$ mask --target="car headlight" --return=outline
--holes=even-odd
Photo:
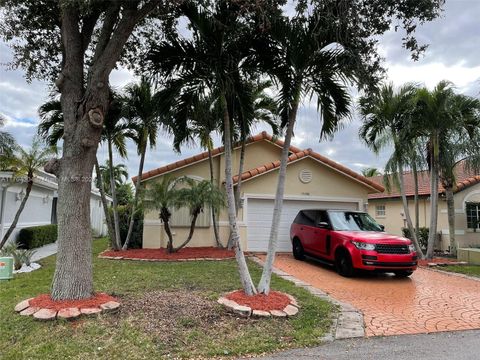
[[[416,250],[414,244],[409,244],[408,246],[409,252],[416,252]]]
[[[375,250],[375,244],[373,244],[362,242],[356,241],[352,241],[352,245],[353,243],[357,249],[364,250],[371,250],[369,251]]]

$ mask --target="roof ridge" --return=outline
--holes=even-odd
[[[205,151],[198,154],[179,160],[149,171],[142,173],[141,177],[142,181],[161,174],[193,163],[208,158],[209,151]],[[248,137],[246,143],[248,144],[263,140],[267,140],[281,147],[284,145],[284,141],[278,139],[274,139],[274,137],[265,131],[261,131],[263,132]],[[224,152],[224,146],[220,146],[211,150],[212,156],[215,156],[219,154]],[[302,151],[300,149],[292,145],[291,145],[289,150],[293,153],[296,153]],[[236,142],[232,148],[236,148],[240,146],[240,142]],[[136,183],[138,176],[132,177],[132,182]]]

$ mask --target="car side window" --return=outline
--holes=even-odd
[[[317,219],[316,223],[324,222],[330,224],[328,216],[326,212],[327,211],[318,211],[317,215]]]
[[[314,211],[306,210],[302,210],[304,211],[300,211],[295,220],[295,222],[301,225],[314,226],[315,226],[316,216],[315,212]]]

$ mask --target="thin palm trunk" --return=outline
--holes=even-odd
[[[196,211],[195,211],[192,216],[190,228],[189,233],[186,240],[179,246],[173,249],[173,252],[177,252],[178,251],[187,245],[191,240],[193,236],[195,228],[198,215],[200,212],[200,210]]]
[[[237,184],[235,190],[235,196],[236,214],[238,217],[238,213],[240,205],[240,201],[242,180],[241,176],[243,172],[244,164],[246,143],[246,139],[242,138],[241,150],[240,155],[238,174],[237,179],[238,177]],[[229,237],[228,246],[227,244],[228,249],[232,249],[232,237],[231,236]]]
[[[270,290],[270,286],[271,276],[273,269],[278,239],[278,230],[282,212],[284,192],[286,177],[286,173],[288,162],[288,157],[298,106],[298,102],[292,106],[290,114],[284,143],[282,151],[280,167],[278,177],[278,181],[274,205],[273,215],[271,228],[267,255],[261,278],[258,287],[258,292],[261,293],[268,294]]]
[[[450,247],[450,253],[456,256],[457,250],[457,245],[455,237],[455,211],[454,200],[453,187],[449,184],[450,185],[445,187],[445,191],[447,206],[447,211],[449,231]]]
[[[227,201],[228,216],[233,246],[238,267],[240,278],[244,291],[248,295],[254,295],[256,290],[250,275],[243,251],[241,250],[240,237],[238,231],[236,215],[235,202],[232,173],[232,151],[230,121],[225,94],[222,94],[222,98],[224,134],[225,162],[225,185]]]
[[[438,149],[437,142],[435,134],[432,143],[432,147],[433,149],[431,159],[431,175],[430,173],[431,181],[431,189],[430,202],[431,204],[429,233],[427,251],[427,259],[432,259],[433,257],[437,230],[438,208],[438,184],[439,180],[438,169]]]
[[[216,246],[223,249],[223,245],[220,241],[218,226],[218,224],[216,216],[216,211],[214,207],[214,206],[211,207],[212,217],[213,226],[216,245]],[[210,173],[210,180],[213,186],[215,181],[214,176],[213,162],[213,158],[210,145],[207,147],[209,163]]]
[[[418,197],[419,199],[418,183],[418,179],[417,166],[414,160],[412,163],[412,168],[414,183],[414,197],[415,219],[415,232],[417,240],[418,241],[420,236],[419,215],[419,204]]]
[[[113,154],[112,143],[110,139],[107,141],[108,145],[109,163],[110,181],[110,185],[112,197],[112,206],[114,219],[115,239],[114,246],[114,250],[121,250],[121,244],[120,227],[119,222],[118,207],[116,195],[116,189],[114,173],[113,158]]]
[[[14,219],[9,228],[5,234],[0,244],[0,249],[2,249],[5,244],[16,227],[17,224],[20,216],[24,209],[27,201],[29,197],[33,184],[33,173],[30,173],[26,176],[28,176],[28,180],[24,198],[23,198],[17,211],[15,215]]]
[[[95,164],[95,169],[98,179],[99,185],[100,183],[99,189],[101,197],[102,205],[104,210],[105,220],[107,227],[110,240],[111,246],[114,247],[118,245],[113,224],[112,223],[111,218],[108,211],[108,205],[103,185],[103,180],[99,164],[96,157]]]
[[[404,182],[403,166],[399,162],[398,167],[398,173],[399,183],[402,201],[405,217],[407,222],[407,226],[411,235],[413,242],[417,252],[418,257],[423,258],[424,256],[423,252],[418,241],[417,234],[412,222],[408,205],[408,203],[405,191]]]
[[[123,246],[123,250],[127,250],[131,237],[133,230],[134,221],[136,208],[138,203],[139,196],[140,190],[141,178],[143,171],[145,157],[146,153],[147,144],[147,140],[146,138],[143,144],[142,144],[140,160],[136,184],[135,185],[135,192],[134,201],[132,205],[132,208],[130,216],[128,232]]]

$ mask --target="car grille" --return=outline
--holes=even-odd
[[[380,244],[376,244],[376,250],[378,253],[387,254],[408,254],[410,253],[407,245],[400,245]]]

